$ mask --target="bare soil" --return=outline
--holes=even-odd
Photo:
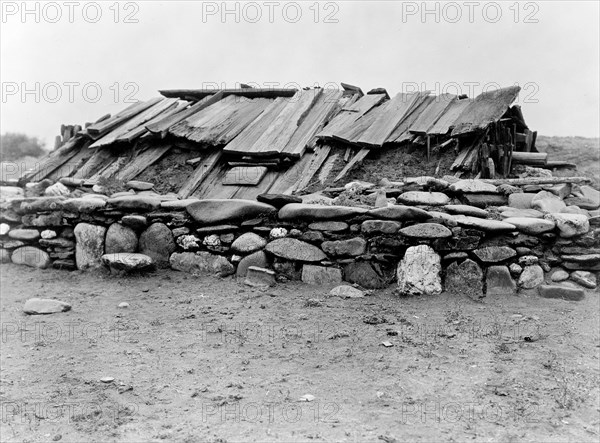
[[[590,290],[582,302],[540,299],[535,293],[487,298],[481,304],[463,296],[443,294],[436,297],[398,298],[390,288],[356,300],[328,297],[328,287],[313,287],[291,282],[263,291],[251,289],[231,278],[196,277],[173,271],[160,271],[147,277],[118,278],[100,274],[71,273],[4,265],[0,268],[2,340],[0,397],[2,405],[1,437],[6,442],[161,441],[203,442],[274,441],[398,442],[403,441],[549,441],[597,442],[600,436],[599,294]],[[22,311],[24,300],[35,296],[61,299],[72,304],[72,311],[45,316],[26,316]],[[117,308],[120,302],[129,302],[129,308]],[[297,401],[307,394],[312,401]],[[103,384],[103,376],[115,379]]]

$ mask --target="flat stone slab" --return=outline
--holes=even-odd
[[[35,229],[14,229],[8,232],[8,237],[17,240],[27,241],[31,241],[36,240],[40,238],[40,232]]]
[[[539,211],[532,209],[520,209],[508,208],[504,210],[500,214],[503,219],[510,218],[536,218],[540,219],[543,218],[543,213]]]
[[[204,224],[225,224],[232,221],[240,221],[270,215],[276,212],[276,208],[270,205],[252,200],[232,199],[209,199],[202,200],[192,203],[185,208],[196,222]]]
[[[308,229],[313,230],[320,231],[339,232],[348,229],[348,224],[344,222],[338,221],[322,221],[320,222],[311,223],[308,227]]]
[[[292,203],[280,208],[278,216],[280,220],[329,220],[349,217],[366,214],[368,210],[364,208],[344,206],[331,206],[314,204]]]
[[[566,283],[559,285],[540,285],[538,288],[538,292],[540,296],[544,298],[559,299],[573,301],[579,301],[585,299],[585,292],[582,288],[578,288],[566,285]]]
[[[410,205],[417,205],[434,206],[447,205],[451,199],[446,194],[439,192],[408,191],[402,194],[398,197],[398,202]]]
[[[475,217],[456,215],[455,218],[459,226],[474,228],[489,232],[498,232],[515,231],[517,226],[502,221],[483,219]]]
[[[325,253],[331,256],[358,256],[365,253],[367,246],[366,240],[360,237],[357,237],[345,240],[331,241],[326,241],[322,243],[321,247]]]
[[[189,199],[176,200],[162,201],[160,205],[161,209],[169,210],[176,209],[186,209],[188,205],[200,201],[200,199],[196,198],[187,198]]]
[[[508,196],[508,206],[519,209],[530,209],[532,208],[531,204],[533,199],[536,195],[535,193],[513,193]]]
[[[342,271],[338,268],[318,266],[305,264],[302,269],[302,282],[313,285],[325,285],[338,284],[342,282]]]
[[[98,210],[103,209],[106,205],[106,201],[105,199],[89,197],[83,197],[79,198],[75,198],[66,200],[61,203],[62,209],[67,211],[81,213],[89,213]]]
[[[519,231],[527,234],[531,234],[535,235],[551,231],[557,226],[554,221],[546,219],[525,217],[512,217],[504,219],[504,222],[514,225],[517,229]]]
[[[239,230],[239,226],[233,225],[217,225],[213,226],[207,226],[196,229],[196,234],[203,235],[219,233],[224,233]]]
[[[125,271],[132,271],[150,269],[154,266],[154,262],[151,257],[144,254],[134,253],[113,253],[103,255],[101,258],[102,263],[109,266],[114,269]]]
[[[126,210],[153,211],[161,207],[161,199],[153,196],[133,195],[128,196],[123,196],[114,198],[110,198],[107,200],[107,204],[119,209]]]
[[[559,213],[566,208],[566,204],[558,197],[552,193],[547,191],[541,191],[533,197],[531,204],[532,208],[540,211],[546,213]]]
[[[395,234],[401,229],[401,224],[398,222],[390,220],[367,220],[362,223],[361,227],[361,231],[366,234],[383,234],[390,235]]]
[[[561,259],[565,261],[575,262],[580,263],[596,263],[600,262],[600,254],[584,254],[582,255],[561,255]]]
[[[447,238],[452,237],[452,232],[446,227],[440,224],[434,223],[422,223],[400,229],[399,233],[406,237],[413,238],[428,239]]]
[[[276,275],[274,271],[269,269],[257,267],[258,266],[250,266],[247,271],[246,278],[244,284],[254,287],[268,287],[276,285]]]
[[[454,183],[449,186],[449,190],[453,192],[466,193],[496,193],[497,189],[495,185],[478,180],[474,179],[467,179],[463,180],[460,180]]]
[[[23,307],[23,311],[27,314],[32,315],[41,315],[57,313],[69,311],[71,309],[71,305],[67,303],[58,300],[50,299],[35,298],[31,298],[26,301]]]
[[[280,239],[277,239],[267,244],[265,248],[266,251],[276,256],[289,260],[294,260],[306,262],[317,262],[327,259],[326,255],[322,250],[317,247],[299,240],[291,238],[284,238]]]
[[[593,273],[585,271],[573,271],[570,276],[571,280],[589,289],[595,289],[597,286],[597,282],[596,277]]]
[[[360,298],[365,296],[364,292],[352,286],[346,285],[341,285],[332,289],[329,293],[329,295],[344,298]]]
[[[293,203],[302,203],[302,198],[295,196],[283,194],[261,194],[256,197],[257,201],[264,203],[269,204],[277,208],[280,208],[288,204]]]
[[[514,257],[517,255],[517,252],[513,249],[507,246],[491,246],[489,247],[481,248],[473,251],[477,258],[484,263],[490,264],[491,263],[499,263]]]
[[[138,191],[143,191],[150,190],[154,187],[153,183],[135,180],[131,180],[126,183],[126,186],[131,189]]]
[[[474,206],[466,205],[447,205],[443,207],[448,213],[453,214],[459,214],[476,217],[483,218],[487,218],[489,214],[486,210]]]
[[[395,205],[369,210],[367,215],[380,219],[400,221],[424,221],[430,219],[431,215],[423,209],[400,205]]]

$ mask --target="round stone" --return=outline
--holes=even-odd
[[[239,237],[232,243],[231,247],[233,251],[242,254],[248,254],[264,248],[268,242],[264,238],[252,232],[247,233],[243,234]]]

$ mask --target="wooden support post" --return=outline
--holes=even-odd
[[[430,138],[429,134],[426,135],[427,139],[427,160],[429,163],[430,159],[430,154],[431,156],[430,148],[431,150],[430,143]]]

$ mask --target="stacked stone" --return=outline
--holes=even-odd
[[[581,288],[596,288],[595,272],[600,271],[600,192],[586,186],[557,185],[534,188],[499,187],[477,180],[446,180],[423,178],[410,184],[411,189],[396,193],[396,203],[376,208],[302,203],[299,197],[279,195],[261,195],[257,200],[177,200],[173,195],[161,196],[150,191],[151,187],[113,195],[87,194],[53,197],[24,197],[14,187],[2,193],[7,196],[2,203],[2,260],[34,266],[84,270],[107,266],[113,269],[145,269],[154,265],[191,273],[247,278],[261,274],[265,282],[274,281],[274,276],[318,285],[335,284],[345,281],[367,288],[383,288],[396,280],[401,294],[437,294],[443,291],[466,293],[473,298],[536,289],[546,297],[581,298]]]

